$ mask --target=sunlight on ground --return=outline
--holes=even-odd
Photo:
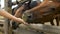
[[[45,24],[47,25],[51,25],[50,22],[46,22]],[[54,18],[54,21],[53,21],[56,27],[56,20]],[[60,25],[60,20],[59,23]]]

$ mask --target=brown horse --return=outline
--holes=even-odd
[[[57,22],[57,27],[59,24],[57,16],[59,13],[58,9],[60,9],[59,6],[60,8],[60,3],[56,0],[45,0],[44,2],[38,5],[38,6],[24,12],[26,13],[23,14],[23,18],[26,20],[24,21],[36,23],[40,23],[44,24],[44,22],[51,22],[52,25],[54,25],[53,20],[55,17]]]
[[[59,3],[51,1],[45,0],[44,2],[40,4],[39,2],[38,5],[38,6],[29,10],[24,13],[24,15],[25,15],[27,19],[26,20],[24,16],[24,19],[28,22],[38,22],[44,24],[44,22],[49,22],[50,21],[52,25],[54,25],[53,20],[57,14],[55,14],[59,12],[56,12],[56,8],[59,7]],[[20,6],[20,9],[17,10],[15,14],[16,17],[20,17],[21,19],[22,15],[22,11],[20,10],[21,8]],[[57,25],[59,25],[58,18],[56,16]],[[22,10],[23,10],[24,9],[22,9]]]

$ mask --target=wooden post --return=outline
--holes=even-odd
[[[0,10],[1,8],[1,0],[0,1]]]
[[[12,2],[12,0],[5,0],[5,7],[4,7],[6,11],[10,13],[11,15],[12,11],[11,4],[8,4]],[[8,20],[9,19],[6,19],[6,23],[5,26],[6,24],[5,29],[5,34],[12,34],[12,30],[10,25],[9,27]]]
[[[9,0],[5,0],[5,10],[9,12],[10,13],[12,13],[12,7],[10,5],[12,4],[8,4],[9,1],[9,3],[13,1]]]

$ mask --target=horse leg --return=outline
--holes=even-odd
[[[53,19],[51,19],[50,22],[51,25],[55,25],[53,21]]]
[[[56,23],[58,27],[59,25],[59,17],[54,18],[56,19]]]

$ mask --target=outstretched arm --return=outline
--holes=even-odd
[[[4,10],[0,10],[0,15],[7,18],[19,23],[24,23],[25,25],[25,23],[21,18],[17,18],[14,16],[8,13],[8,12]]]

